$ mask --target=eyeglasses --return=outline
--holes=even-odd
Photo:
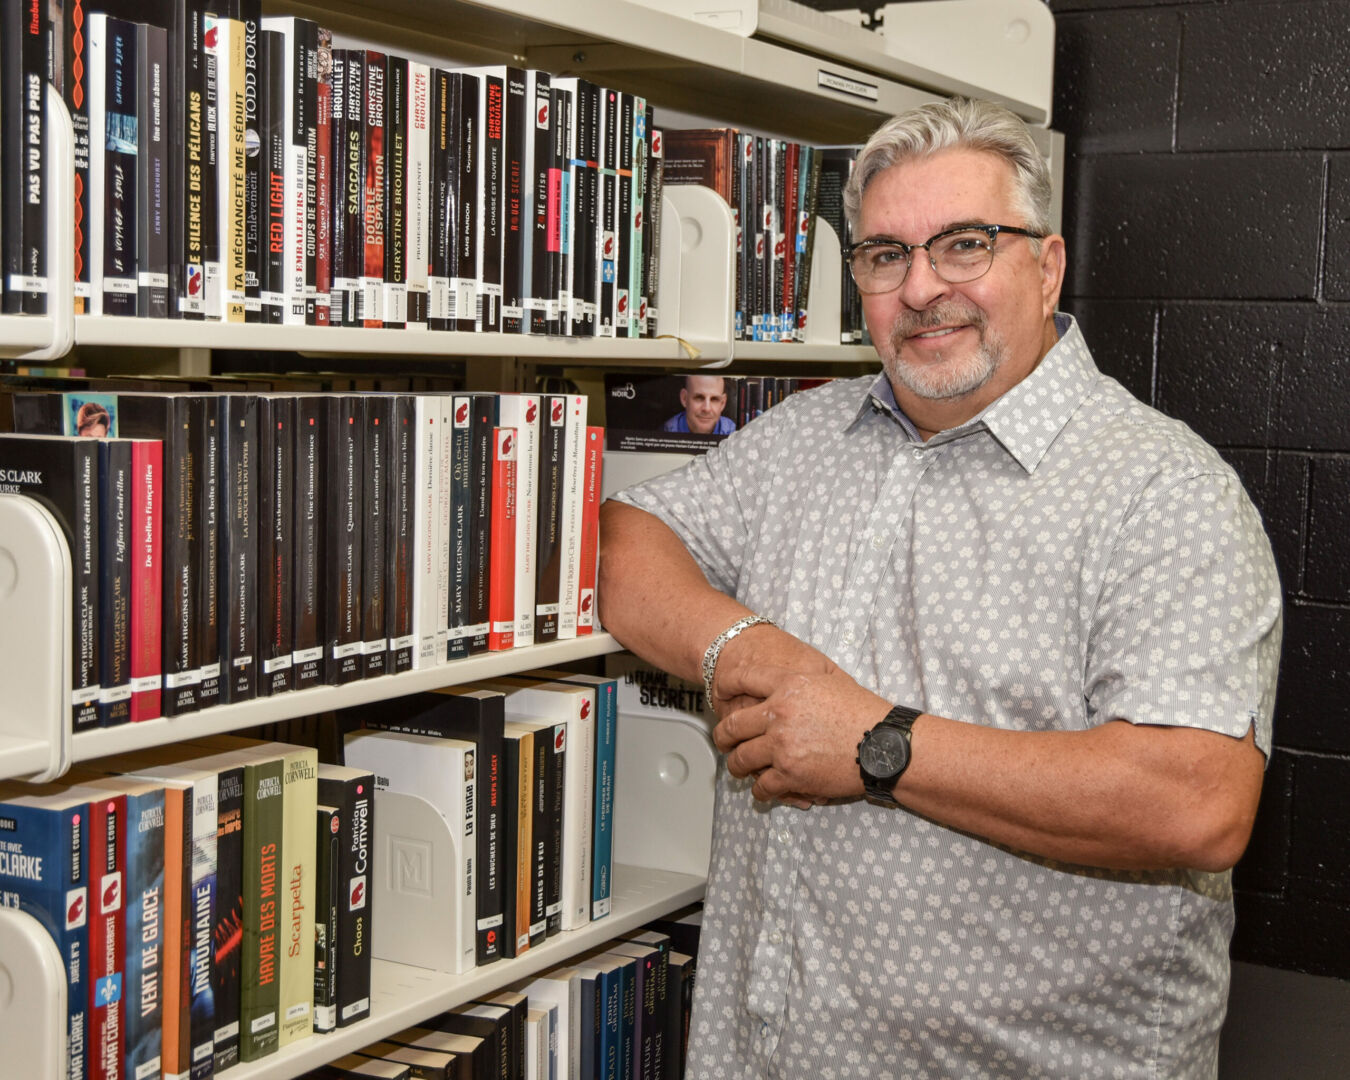
[[[1034,239],[1043,239],[1044,235],[1023,228],[990,224],[957,227],[939,232],[921,244],[907,244],[894,240],[869,239],[845,247],[842,254],[848,262],[853,279],[863,294],[885,294],[899,288],[907,277],[915,250],[924,249],[935,273],[949,284],[959,284],[976,280],[988,272],[993,262],[995,241],[1000,233],[1016,234]]]

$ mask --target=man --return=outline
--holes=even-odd
[[[691,375],[684,378],[684,386],[680,392],[680,400],[683,410],[668,419],[663,426],[664,431],[703,434],[727,435],[736,429],[735,423],[723,415],[727,400],[724,378],[717,376]]]
[[[884,124],[860,155],[845,198],[856,243],[847,253],[884,373],[796,395],[682,470],[633,489],[605,507],[600,591],[604,624],[629,648],[682,678],[708,671],[722,753],[689,1074],[709,1078],[1213,1077],[1226,998],[1232,909],[1229,872],[1250,835],[1269,745],[1281,615],[1277,576],[1260,521],[1231,469],[1188,429],[1143,405],[1095,368],[1074,320],[1054,313],[1065,269],[1065,240],[1049,231],[1050,176],[1020,120],[995,105],[958,100],[920,108]]]

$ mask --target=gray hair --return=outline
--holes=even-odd
[[[877,175],[892,166],[949,149],[960,148],[994,153],[1011,164],[1014,176],[1014,198],[1025,221],[1018,223],[1034,232],[1049,234],[1052,181],[1048,164],[1036,147],[1024,122],[1007,108],[982,100],[956,97],[914,108],[885,122],[871,137],[860,152],[844,191],[844,204],[849,227],[858,239],[863,192]]]

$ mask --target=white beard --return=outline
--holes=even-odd
[[[1003,341],[989,331],[984,313],[973,306],[949,304],[921,313],[899,317],[892,330],[889,355],[883,357],[883,367],[888,377],[919,397],[930,400],[943,400],[959,398],[978,390],[987,383],[1002,364],[1007,352]],[[979,333],[978,348],[962,361],[950,361],[940,352],[928,363],[910,363],[901,359],[903,340],[917,333],[955,321],[966,322]]]

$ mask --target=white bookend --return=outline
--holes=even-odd
[[[434,893],[453,931],[453,973],[464,973],[475,967],[476,910],[475,895],[476,884],[475,867],[476,745],[470,741],[367,730],[349,733],[345,742],[346,764],[373,772],[377,795],[388,792],[419,797],[429,803],[446,825],[458,853],[455,871],[446,890]],[[382,874],[377,865],[376,902],[384,912],[397,912],[398,900],[384,906],[380,898],[380,888],[388,889],[407,868],[396,851],[386,850]],[[400,833],[383,833],[383,840],[394,844],[406,842]],[[383,807],[377,813],[377,830],[382,827]],[[377,863],[383,844],[377,831]],[[384,934],[383,929],[376,937],[377,945]]]

